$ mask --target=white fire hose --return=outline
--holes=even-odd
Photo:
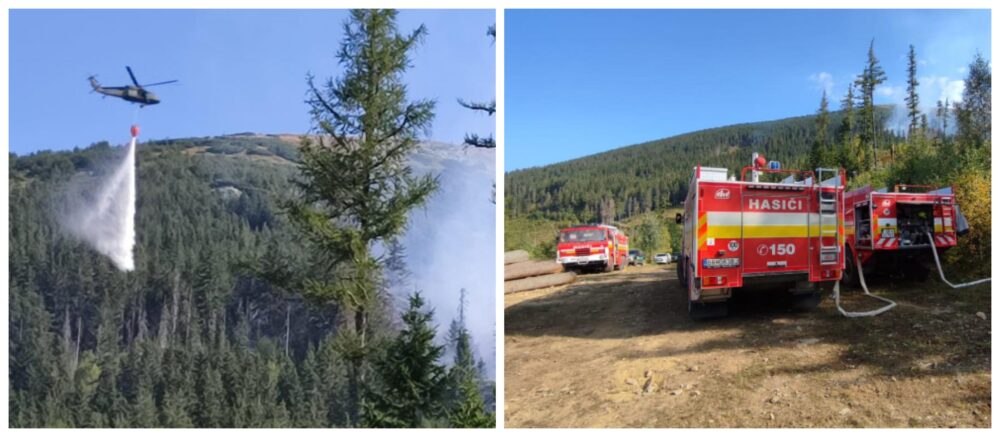
[[[933,243],[934,239],[931,233],[927,232],[928,239],[931,243],[931,249],[941,280],[946,284],[955,289],[968,287],[991,281],[991,278],[986,278],[974,281],[958,284],[953,284],[946,279],[935,247]]]
[[[855,259],[857,273],[863,290],[865,295],[875,298],[888,303],[886,306],[874,310],[862,312],[850,312],[844,309],[840,303],[840,280],[834,284],[833,294],[836,306],[840,313],[849,318],[864,317],[870,317],[879,315],[895,307],[897,304],[893,301],[870,293],[866,285],[861,265],[860,258]]]
[[[897,305],[894,301],[870,293],[866,285],[861,265],[860,258],[855,260],[856,266],[856,271],[865,295],[881,300],[889,304],[885,306],[871,311],[863,312],[850,312],[845,310],[840,304],[840,281],[837,281],[834,286],[833,294],[836,305],[840,313],[847,317],[853,318],[858,317],[869,317],[878,315],[891,309]],[[936,248],[933,244],[934,239],[931,233],[927,231],[928,241],[932,242],[930,246],[941,280],[946,284],[955,289],[968,287],[992,281],[990,277],[974,281],[958,284],[954,284],[947,280],[943,271]]]

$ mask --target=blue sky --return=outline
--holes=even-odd
[[[831,94],[831,109],[837,109],[851,79],[864,68],[870,39],[875,38],[875,51],[889,79],[877,92],[876,103],[902,103],[906,84],[906,54],[910,43],[916,47],[922,105],[929,108],[945,96],[960,97],[965,69],[978,50],[990,61],[990,11],[828,10],[757,10],[565,11],[507,10],[505,18],[505,168],[510,170],[558,162],[615,148],[707,128],[815,113],[824,88]]]
[[[346,10],[277,10],[255,11],[223,10],[88,10],[12,10],[9,15],[10,147],[15,153],[24,154],[43,149],[65,149],[105,140],[118,144],[128,139],[128,125],[138,121],[146,139],[217,135],[249,131],[265,133],[303,133],[310,127],[305,98],[307,71],[322,79],[338,75],[340,70],[334,55],[340,41]],[[413,67],[406,74],[410,98],[437,98],[437,113],[430,139],[460,144],[466,131],[486,134],[494,132],[495,119],[457,106],[456,99],[491,100],[495,93],[495,46],[485,30],[496,21],[494,10],[437,11],[407,10],[399,12],[398,29],[407,33],[423,22],[430,35],[413,56]],[[141,84],[177,79],[181,82],[153,88],[164,103],[136,111],[136,105],[90,93],[87,77],[95,73],[103,85],[116,86],[130,82],[124,66],[131,66]]]

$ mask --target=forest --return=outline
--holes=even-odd
[[[10,414],[12,426],[185,426],[212,427],[347,426],[345,363],[334,345],[338,307],[315,307],[255,277],[250,267],[259,262],[297,262],[296,239],[278,205],[279,195],[288,191],[295,166],[280,156],[294,156],[296,146],[274,138],[216,137],[142,143],[139,149],[139,199],[135,272],[123,273],[87,246],[64,235],[54,217],[69,180],[92,181],[103,175],[102,163],[115,160],[122,151],[103,142],[76,151],[39,153],[22,157],[10,155]],[[408,307],[406,300],[387,297],[378,320],[379,341],[388,342],[402,326],[395,313]],[[456,351],[471,352],[460,324],[453,326],[441,360],[456,372]],[[474,371],[491,412],[494,389],[479,358],[461,364]],[[406,275],[402,264],[391,276]]]
[[[668,211],[682,206],[693,166],[699,165],[739,169],[748,164],[752,152],[760,152],[770,160],[779,160],[784,168],[842,168],[847,171],[849,189],[869,184],[877,188],[905,184],[952,186],[971,227],[970,233],[944,260],[968,273],[988,273],[990,252],[991,66],[979,53],[968,64],[961,101],[940,101],[930,105],[920,105],[918,65],[915,46],[909,49],[905,105],[875,105],[875,88],[886,81],[873,40],[867,51],[867,60],[835,110],[830,108],[830,97],[823,93],[815,114],[785,119],[734,125],[699,131],[625,147],[556,164],[508,172],[505,176],[505,250],[527,249],[540,258],[552,255],[554,234],[561,226],[584,222],[632,223],[654,221],[652,228],[667,233]],[[901,114],[907,125],[901,129],[890,122]]]
[[[509,217],[529,217],[586,222],[598,220],[601,215],[601,203],[610,200],[614,203],[612,216],[618,220],[681,204],[686,195],[691,170],[696,164],[737,169],[747,165],[751,153],[757,151],[789,168],[804,166],[815,136],[814,116],[800,116],[776,121],[748,123],[708,129],[615,149],[598,154],[546,166],[513,171],[505,175],[505,214]],[[878,106],[878,120],[887,120],[893,111],[890,106]],[[838,126],[844,115],[840,112],[831,112],[831,126]],[[881,137],[896,141],[900,138],[890,130],[884,130]],[[830,126],[829,135],[836,131]]]
[[[434,308],[407,283],[406,248],[399,243],[408,212],[435,193],[435,175],[414,176],[407,161],[421,150],[417,133],[425,131],[433,117],[434,101],[408,100],[400,75],[408,64],[407,51],[420,41],[424,28],[404,36],[395,29],[395,10],[354,10],[346,23],[340,61],[346,73],[338,81],[308,82],[315,135],[287,138],[263,135],[239,135],[144,142],[138,148],[135,271],[120,272],[107,259],[61,230],[58,216],[78,186],[89,196],[124,151],[105,142],[67,151],[9,155],[10,217],[9,417],[11,427],[495,427],[495,384],[473,345],[493,338],[473,339],[466,326],[466,292],[455,303],[458,316],[445,328],[433,323]],[[332,190],[322,182],[357,168],[366,172]]]

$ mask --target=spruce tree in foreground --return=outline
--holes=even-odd
[[[410,53],[427,34],[424,25],[404,36],[397,31],[395,10],[352,10],[343,27],[345,35],[336,56],[343,72],[337,80],[329,79],[318,86],[310,75],[308,101],[317,138],[303,140],[299,167],[301,178],[297,183],[302,196],[285,204],[290,220],[314,248],[312,266],[314,275],[295,281],[295,289],[314,302],[337,305],[347,322],[338,332],[338,350],[349,362],[349,409],[352,423],[357,423],[360,391],[365,382],[370,350],[370,317],[382,300],[384,259],[373,254],[374,247],[389,242],[404,232],[410,210],[423,204],[437,187],[437,179],[432,175],[415,176],[407,164],[408,156],[419,149],[419,136],[431,127],[435,102],[428,100],[409,101],[402,74],[411,66]]]
[[[409,309],[401,316],[405,326],[387,350],[386,355],[375,365],[381,387],[370,392],[363,403],[364,425],[368,427],[391,428],[412,428],[428,426],[442,426],[436,420],[443,415],[443,396],[445,392],[445,369],[439,362],[443,354],[443,347],[434,344],[436,329],[431,325],[433,311],[424,309],[424,301],[418,292],[409,298]]]

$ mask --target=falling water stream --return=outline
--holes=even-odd
[[[136,145],[138,129],[133,126],[133,135],[124,158],[107,180],[103,181],[95,198],[72,213],[66,224],[70,232],[90,245],[99,252],[109,257],[116,267],[124,271],[134,270],[133,250],[135,239],[136,186],[135,161]]]

